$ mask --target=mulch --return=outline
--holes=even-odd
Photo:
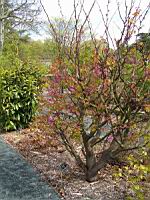
[[[57,136],[50,135],[42,130],[38,129],[33,129],[29,128],[24,130],[2,134],[2,136],[6,142],[13,146],[13,148],[17,149],[24,158],[40,173],[41,177],[45,180],[61,195],[62,199],[66,200],[70,199],[71,200],[124,200],[126,195],[126,185],[124,181],[116,182],[112,175],[113,173],[112,166],[108,166],[98,174],[99,178],[98,181],[92,183],[88,183],[85,179],[84,173],[77,167],[74,160],[66,150]]]

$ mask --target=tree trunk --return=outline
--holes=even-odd
[[[97,179],[98,171],[105,167],[107,164],[111,164],[114,163],[115,160],[117,160],[116,153],[120,148],[120,147],[116,140],[114,138],[109,147],[109,148],[103,151],[98,161],[96,158],[95,153],[96,152],[94,152],[92,143],[89,137],[86,133],[87,132],[83,132],[82,135],[82,137],[84,145],[85,151],[86,165],[86,169],[85,173],[86,175],[86,179],[88,182],[92,182],[96,180]]]
[[[3,50],[4,38],[4,18],[3,20],[4,14],[4,0],[0,0],[0,54],[1,54]]]
[[[95,156],[93,152],[91,150],[89,155],[88,153],[87,156],[87,160],[86,164],[87,166],[86,179],[88,182],[92,182],[96,180],[97,178],[98,171],[104,168],[107,164],[112,164],[116,159],[117,161],[117,157],[115,155],[115,151],[116,153],[118,148],[119,148],[117,143],[115,142],[117,141],[113,141],[110,146],[107,150],[103,151],[101,156],[97,162],[95,160]],[[88,149],[89,151],[89,148]]]
[[[97,178],[98,171],[104,168],[111,160],[110,151],[107,150],[103,152],[102,155],[98,161],[96,162],[95,163],[92,168],[87,168],[86,179],[88,182],[92,182],[96,180]]]
[[[96,164],[95,167],[94,165],[92,169],[88,169],[86,173],[86,180],[89,182],[93,182],[97,180],[98,171],[105,167],[107,163],[106,162],[102,160],[99,164]]]
[[[94,152],[93,148],[90,143],[86,136],[86,134],[84,134],[83,140],[85,149],[86,157],[86,179],[88,182],[92,182],[96,180],[97,178],[98,171],[104,167],[105,167],[109,159],[108,159],[110,151],[108,150],[107,150],[103,152],[101,157],[100,157],[99,161],[96,161],[95,153]]]
[[[86,166],[86,170],[85,172],[87,181],[91,182],[93,180],[90,180],[90,176],[92,178],[90,175],[90,173],[94,167],[96,163],[96,158],[92,147],[91,146],[91,145],[88,140],[87,137],[86,133],[83,134],[83,139],[85,150]]]
[[[87,181],[91,182],[95,180],[94,179],[96,178],[97,173],[92,174],[94,175],[91,174],[92,170],[95,166],[96,165],[96,161],[94,153],[88,150],[88,152],[86,152],[86,171],[87,169],[86,173],[86,177]]]

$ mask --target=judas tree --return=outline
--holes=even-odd
[[[94,0],[89,12],[85,12],[83,3],[77,13],[77,5],[74,0],[74,14],[76,23],[74,27],[74,34],[71,42],[64,50],[64,57],[58,57],[50,68],[50,73],[52,77],[49,83],[48,91],[49,95],[49,116],[48,121],[51,127],[51,131],[60,136],[66,148],[75,159],[77,164],[85,171],[87,181],[93,181],[97,175],[99,170],[103,169],[108,163],[117,162],[118,156],[149,145],[149,128],[148,124],[149,120],[150,102],[150,92],[149,88],[150,84],[150,65],[146,61],[148,55],[144,55],[138,51],[138,44],[133,46],[131,44],[132,37],[138,33],[141,29],[143,21],[149,8],[148,6],[144,12],[140,11],[140,7],[135,7],[133,1],[129,8],[125,1],[125,12],[123,16],[118,5],[118,12],[122,22],[120,38],[114,39],[110,33],[109,26],[109,2],[108,0],[106,20],[99,5]],[[94,5],[98,6],[105,26],[105,46],[98,43],[92,32],[89,20],[89,17]],[[83,48],[83,44],[81,35],[84,25],[89,25],[91,40],[93,44],[90,54],[87,48]],[[85,19],[80,27],[78,25],[81,11],[85,14]],[[59,48],[64,48],[63,44]],[[64,89],[62,92],[62,86]]]

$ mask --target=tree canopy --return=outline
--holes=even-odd
[[[2,51],[3,47],[4,39],[4,35],[8,33],[6,32],[10,32],[15,29],[20,30],[27,30],[27,29],[31,31],[31,30],[36,31],[38,23],[37,22],[37,16],[39,15],[40,11],[40,5],[38,2],[38,0],[12,0],[0,0],[0,51]]]

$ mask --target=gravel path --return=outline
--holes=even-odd
[[[9,146],[0,138],[0,200],[60,200],[60,199],[54,191],[54,190],[47,185],[47,183],[43,182],[40,178],[39,174],[37,174],[29,164],[14,150]]]

